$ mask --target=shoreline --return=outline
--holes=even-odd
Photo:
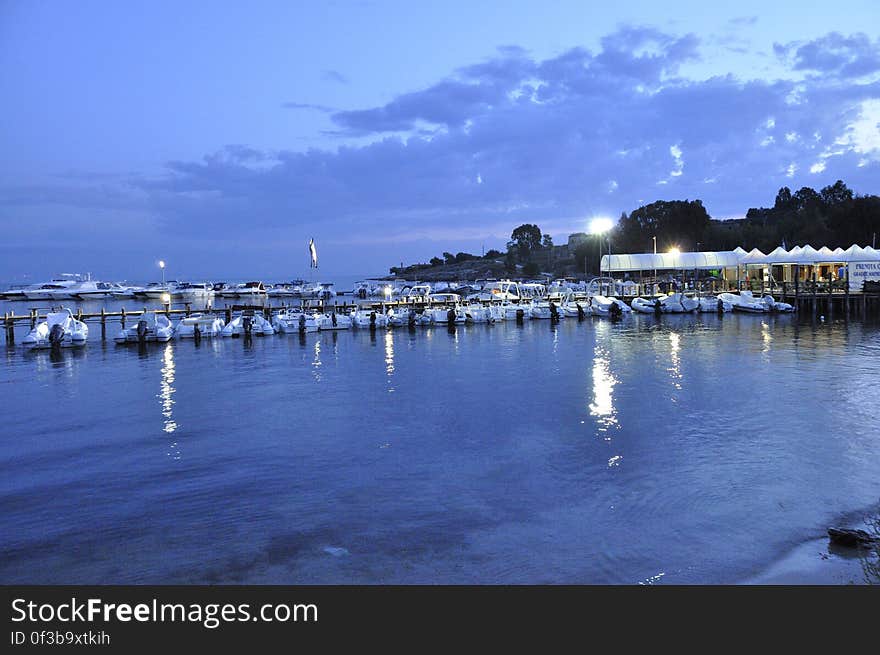
[[[831,545],[827,532],[821,536],[811,538],[793,547],[761,570],[736,583],[742,585],[869,585],[862,563],[863,558],[868,551]],[[854,529],[869,530],[868,517],[877,513],[880,509],[875,506],[869,510],[848,514],[833,525]]]

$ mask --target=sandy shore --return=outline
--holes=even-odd
[[[797,546],[767,568],[754,576],[742,581],[741,584],[768,585],[828,585],[867,584],[862,559],[867,551],[832,546],[827,535],[807,541]],[[840,523],[846,527],[866,530],[868,527],[864,521]]]

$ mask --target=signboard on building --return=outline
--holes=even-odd
[[[851,292],[862,292],[864,281],[880,281],[880,262],[851,262],[849,265],[849,287]]]

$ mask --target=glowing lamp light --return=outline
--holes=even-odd
[[[164,260],[160,260],[157,265],[161,268],[159,269],[163,269],[165,268],[165,264]]]
[[[163,293],[161,297],[162,303],[166,304],[170,303],[171,298],[169,293]]]
[[[677,255],[680,254],[680,249],[677,247],[673,247],[669,249],[668,253],[673,255]]]
[[[610,218],[600,217],[592,220],[590,224],[590,230],[592,234],[602,234],[609,231],[613,228],[613,222]]]

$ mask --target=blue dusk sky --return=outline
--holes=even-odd
[[[627,1],[459,2],[129,2],[0,0],[0,279],[44,278],[62,271],[89,271],[101,278],[153,279],[157,259],[167,259],[172,277],[288,279],[308,273],[308,238],[318,243],[322,276],[386,273],[390,265],[423,261],[440,252],[502,248],[514,225],[534,221],[559,242],[597,216],[616,216],[653,200],[700,198],[714,218],[742,217],[749,207],[771,204],[779,186],[819,188],[841,178],[860,193],[880,193],[880,4],[875,0],[828,3],[741,1],[736,3]]]

